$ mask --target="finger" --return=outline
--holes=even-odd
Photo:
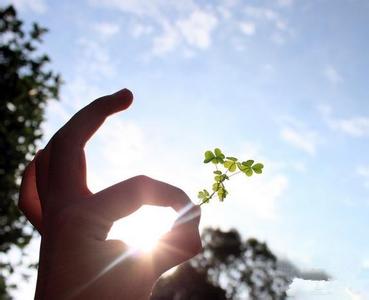
[[[37,154],[36,156],[29,164],[26,168],[23,175],[21,184],[20,189],[18,206],[20,210],[24,213],[27,218],[40,233],[42,232],[42,212],[41,205],[37,189],[36,182],[36,169],[35,162],[37,158]]]
[[[127,89],[123,89],[110,95],[99,98],[88,105],[75,114],[61,129],[58,133],[60,138],[68,145],[64,146],[67,147],[71,144],[74,147],[83,148],[86,143],[102,124],[108,116],[128,108],[131,104],[133,100],[133,93]],[[64,143],[61,144],[62,148]]]
[[[123,89],[117,93],[99,98],[88,105],[73,116],[56,134],[51,141],[51,154],[49,180],[50,189],[55,193],[55,198],[59,198],[63,199],[85,195],[88,190],[86,183],[86,166],[83,148],[89,139],[102,124],[107,117],[112,114],[125,109],[132,103],[133,97],[132,93],[128,89]]]
[[[138,209],[143,205],[154,205],[158,206],[171,207],[178,212],[191,203],[190,198],[179,188],[166,183],[151,178],[146,176],[140,175],[121,182],[97,193],[91,196],[91,201],[89,201],[89,207],[102,218],[108,222],[113,222],[132,213]]]
[[[190,208],[186,208],[184,212],[179,217],[175,223],[171,231],[164,235],[160,240],[152,255],[152,259],[156,275],[159,276],[166,271],[186,261],[201,252],[202,248],[201,240],[199,230],[198,228],[201,216],[201,210],[199,206],[192,205]]]
[[[44,206],[44,200],[47,199],[48,183],[49,166],[50,150],[50,146],[48,145],[43,149],[38,152],[34,160],[36,177],[36,186],[40,202],[41,208]]]

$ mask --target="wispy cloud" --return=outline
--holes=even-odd
[[[362,268],[366,270],[369,270],[369,258],[365,258],[362,262]]]
[[[328,65],[330,66],[326,66],[324,70],[324,74],[325,76],[328,80],[330,82],[333,84],[338,84],[343,82],[343,78],[334,66]]]
[[[363,116],[357,116],[346,118],[337,118],[332,115],[332,107],[325,105],[321,105],[317,108],[321,114],[323,118],[330,128],[341,132],[353,137],[369,137],[369,117]]]
[[[131,32],[132,36],[136,38],[140,38],[142,36],[151,34],[153,32],[153,28],[152,26],[139,23],[135,23],[131,30]]]
[[[369,188],[369,166],[358,166],[356,170],[357,174],[361,177],[363,178],[364,182],[364,186],[367,188]]]
[[[294,1],[295,0],[277,0],[278,5],[285,7],[289,7],[293,5]]]
[[[369,118],[367,117],[351,117],[353,118],[343,119],[331,119],[330,122],[330,126],[333,128],[343,132],[354,137],[360,137],[369,136]]]
[[[292,32],[291,28],[288,23],[282,16],[280,12],[270,8],[248,5],[235,1],[205,4],[200,1],[188,1],[182,0],[169,2],[161,0],[145,1],[141,0],[137,1],[99,0],[89,0],[89,3],[94,6],[112,8],[134,17],[135,21],[140,25],[132,29],[131,33],[133,37],[138,38],[148,33],[151,35],[152,47],[151,51],[154,56],[161,56],[175,50],[179,50],[186,57],[195,55],[197,50],[204,50],[210,48],[214,39],[214,34],[219,31],[228,26],[232,27],[234,36],[242,33],[249,36],[254,35],[258,26],[263,23],[272,25],[267,33],[272,41],[278,44],[284,44],[287,38]],[[293,1],[283,0],[279,5],[286,6],[290,6]],[[229,18],[238,14],[242,12],[239,18]]]
[[[366,299],[362,293],[354,291],[350,288],[344,283],[339,281],[315,281],[298,279],[294,279],[287,293],[291,299],[298,299],[311,300],[315,299],[334,300],[338,299],[347,300],[362,300]]]
[[[318,137],[316,132],[309,130],[304,130],[291,127],[286,127],[282,129],[280,134],[282,139],[291,145],[313,156],[316,152],[316,148],[318,140]]]
[[[92,74],[94,78],[109,77],[113,76],[116,72],[115,66],[109,53],[109,49],[102,43],[91,39],[81,38],[78,42],[79,49],[81,53],[81,57],[83,57],[77,66],[78,69],[76,71],[84,76]]]
[[[211,44],[212,39],[211,35],[218,23],[217,17],[211,13],[201,10],[194,10],[188,17],[177,20],[174,24],[166,23],[163,26],[163,33],[155,38],[153,42],[153,53],[157,55],[161,55],[171,51],[181,44],[184,43],[190,47],[203,50],[208,48]]]
[[[240,25],[240,30],[245,34],[250,36],[255,34],[255,30],[256,28],[255,23],[251,22],[241,22]]]
[[[193,9],[195,5],[193,1],[189,0],[179,0],[175,1],[155,0],[148,1],[144,0],[89,0],[89,3],[94,6],[105,7],[110,8],[117,9],[125,13],[133,14],[139,17],[149,17],[157,19],[157,21],[162,21],[162,18],[165,18],[165,12],[172,11],[178,12],[179,11],[183,12]]]
[[[257,6],[248,5],[244,7],[245,14],[250,18],[260,23],[272,24],[272,28],[271,39],[273,41],[277,44],[281,45],[285,43],[287,37],[292,35],[294,33],[286,20],[285,20],[279,12],[270,8],[261,7]],[[287,6],[288,1],[283,1]]]
[[[152,51],[154,55],[162,55],[175,49],[179,43],[180,39],[180,37],[179,33],[175,27],[174,29],[171,25],[167,24],[166,26],[165,24],[163,31],[161,35],[155,37],[153,41],[153,47]]]
[[[205,49],[209,47],[211,43],[211,34],[217,25],[218,21],[216,17],[211,13],[205,11],[199,10],[194,10],[191,14],[187,19],[178,20],[176,25],[188,44],[188,45],[196,47],[196,48]]]
[[[120,29],[119,25],[115,23],[105,22],[101,22],[99,23],[95,23],[93,26],[94,31],[100,35],[101,37],[106,39],[110,38],[118,33],[119,33]]]

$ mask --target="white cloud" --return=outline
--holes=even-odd
[[[95,79],[104,77],[105,78],[111,77],[116,74],[115,66],[110,55],[107,47],[102,43],[92,40],[83,38],[78,41],[79,49],[83,58],[77,66],[77,70],[78,74],[83,74],[83,76],[89,75],[90,76],[92,75]]]
[[[101,22],[93,25],[93,29],[102,37],[105,38],[109,38],[119,33],[120,29],[119,25],[114,23],[105,22]]]
[[[333,84],[338,84],[343,82],[343,78],[342,77],[336,69],[336,68],[330,65],[331,66],[326,66],[326,68],[324,70],[324,74],[327,79]]]
[[[151,26],[139,23],[136,23],[131,30],[131,33],[133,37],[138,38],[144,35],[148,35],[152,33],[153,31],[153,27]]]
[[[273,176],[256,177],[247,182],[244,177],[235,182],[237,186],[230,185],[233,199],[238,199],[238,204],[242,210],[247,211],[255,216],[259,218],[272,220],[278,218],[277,208],[277,204],[284,194],[288,187],[288,181],[287,177],[281,174],[276,174]]]
[[[180,36],[177,30],[171,26],[169,25],[165,25],[164,28],[163,33],[159,36],[155,37],[153,41],[153,48],[152,50],[154,55],[161,55],[171,51],[175,49],[179,43],[180,41]]]
[[[368,188],[369,188],[369,166],[358,166],[356,170],[357,174],[363,178],[364,180],[364,186]],[[369,263],[369,261],[367,262]],[[369,264],[367,265],[369,266]]]
[[[317,133],[309,130],[298,130],[294,128],[290,127],[286,127],[282,129],[281,134],[282,139],[284,140],[293,146],[297,148],[302,150],[311,155],[314,155],[316,152],[316,148],[318,140],[318,138]]]
[[[352,136],[357,137],[369,136],[369,118],[367,117],[353,117],[355,118],[343,119],[339,119],[331,120],[330,125],[333,128],[348,134]]]
[[[152,0],[154,1],[136,0],[91,0],[89,1],[92,5],[99,6],[104,6],[120,10],[124,12],[131,13],[141,16],[150,15],[156,15],[160,14],[160,8],[162,1],[158,1]]]
[[[217,25],[218,21],[216,17],[212,14],[201,10],[194,10],[187,19],[184,19],[177,21],[176,25],[188,44],[197,48],[204,49],[208,48],[211,43],[211,34]]]
[[[278,5],[286,7],[292,6],[294,2],[294,0],[277,0]]]
[[[178,0],[174,1],[158,0],[153,0],[149,1],[145,0],[89,0],[89,3],[94,6],[101,6],[119,10],[126,13],[130,13],[135,15],[139,17],[148,17],[153,18],[156,22],[160,23],[164,21],[169,21],[165,14],[168,12],[179,12],[184,13],[193,10],[196,6],[192,0]]]
[[[207,49],[211,46],[215,30],[221,21],[225,25],[236,25],[240,31],[246,35],[253,35],[260,23],[266,23],[272,25],[272,32],[268,33],[272,41],[278,44],[284,44],[288,35],[292,35],[292,30],[286,21],[278,11],[265,7],[245,5],[237,1],[225,1],[220,4],[211,3],[206,6],[199,2],[182,0],[175,1],[155,0],[151,1],[137,0],[89,0],[90,4],[101,7],[105,7],[121,11],[134,16],[136,20],[140,25],[135,26],[131,32],[132,36],[137,38],[145,34],[151,34],[152,44],[151,54],[156,55],[162,55],[178,49],[180,53],[188,52],[182,48],[193,48],[189,50],[202,50]],[[247,20],[240,20],[235,23],[231,17],[237,10],[242,12],[247,16]],[[279,5],[287,6],[291,5],[292,0],[281,0]]]
[[[211,44],[211,35],[218,22],[216,17],[213,15],[204,11],[199,10],[195,10],[186,18],[178,20],[175,24],[167,23],[162,23],[163,29],[162,34],[154,38],[153,43],[153,54],[158,55],[162,55],[171,51],[178,47],[181,43],[185,42],[190,47],[201,49],[207,49]]]
[[[348,118],[336,118],[332,116],[332,109],[330,106],[322,105],[318,107],[318,109],[325,121],[331,129],[337,130],[353,137],[369,137],[369,117],[359,116],[352,117]]]
[[[269,8],[247,5],[244,9],[246,15],[255,19],[257,19],[261,21],[266,21],[271,22],[279,29],[285,30],[287,27],[287,23],[278,12],[274,10]],[[283,28],[281,28],[281,24],[284,24]]]
[[[288,299],[309,300],[338,300],[336,299],[345,300],[364,300],[364,294],[359,292],[354,291],[342,282],[336,281],[313,281],[298,279],[294,279],[288,290]]]
[[[255,23],[251,22],[241,22],[240,25],[240,29],[244,34],[248,35],[252,36],[251,35],[255,34]]]
[[[363,260],[362,263],[362,268],[366,270],[369,270],[369,258],[367,258]]]
[[[46,12],[47,10],[47,6],[44,0],[31,0],[33,1],[27,0],[12,0],[8,1],[5,1],[12,4],[18,9],[22,11],[30,11],[41,14]]]
[[[292,35],[294,30],[289,26],[287,21],[281,16],[281,14],[274,10],[269,8],[255,6],[247,5],[244,9],[245,14],[250,18],[260,23],[272,24],[272,32],[270,35],[272,41],[279,45],[283,45],[285,42],[287,37]],[[288,1],[285,1],[286,5]]]

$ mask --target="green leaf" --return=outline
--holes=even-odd
[[[236,162],[231,160],[228,160],[224,162],[224,167],[228,169],[230,172],[234,172],[235,171],[237,167]]]
[[[225,157],[225,156],[219,148],[215,148],[214,151],[216,157],[220,159],[224,159]]]
[[[223,163],[224,162],[223,158],[219,157],[216,157],[212,159],[212,161],[214,164]]]
[[[236,162],[238,159],[234,157],[226,157],[226,159]]]
[[[254,162],[254,160],[248,160],[244,162],[241,163],[245,166],[247,166],[251,167]]]
[[[238,167],[240,171],[244,171],[246,167],[246,165],[245,167],[242,163],[238,162],[237,163],[237,167]]]
[[[220,188],[217,193],[218,197],[221,202],[223,202],[226,197],[228,193],[226,189],[223,187],[224,188]]]
[[[220,175],[223,173],[221,171],[217,170],[213,172],[215,174]]]
[[[214,178],[215,181],[220,182],[223,178],[223,176],[221,175],[216,175]]]
[[[234,163],[231,161],[225,161],[224,163],[224,167],[228,169],[230,166],[231,165]]]
[[[199,191],[198,196],[199,199],[204,199],[208,198],[210,194],[209,193],[205,188],[203,191]]]
[[[217,191],[219,190],[220,186],[221,185],[217,182],[218,183],[214,183],[212,187],[212,190],[216,192]]]
[[[247,168],[244,172],[248,177],[249,175],[249,177],[253,175],[253,169],[251,168]]]
[[[215,156],[219,157],[223,154],[221,150],[219,148],[215,148],[214,150]]]
[[[258,163],[254,165],[253,164],[252,169],[253,169],[255,173],[260,174],[262,173],[262,170],[264,166],[262,165],[264,164]]]
[[[205,155],[204,163],[208,163],[214,159],[215,157],[214,153],[211,151],[209,150],[205,152],[204,157]]]

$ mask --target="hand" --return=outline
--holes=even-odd
[[[87,141],[102,124],[109,115],[127,109],[133,101],[133,95],[129,90],[123,89],[117,93],[97,99],[73,116],[52,138],[44,149],[40,151],[26,169],[22,180],[19,207],[40,233],[42,238],[41,242],[39,268],[35,299],[122,299],[129,300],[148,299],[155,282],[163,272],[191,258],[201,250],[201,242],[198,229],[200,210],[181,189],[145,176],[137,176],[121,182],[94,194],[89,191],[86,182],[86,165],[84,147]],[[179,213],[179,217],[170,232],[163,236],[156,248],[150,254],[134,253],[120,240],[105,240],[114,221],[131,214],[145,204],[172,207]]]

